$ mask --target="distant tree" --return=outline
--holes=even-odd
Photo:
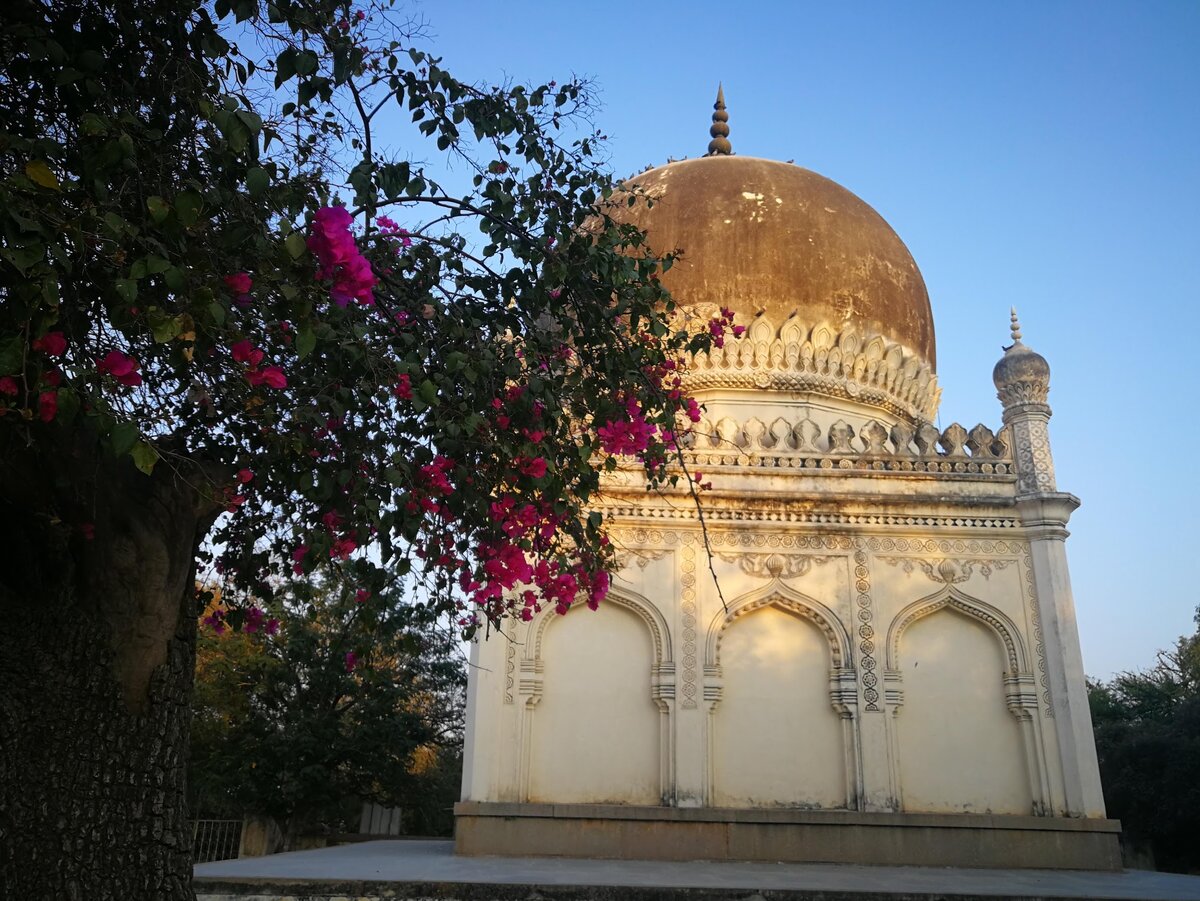
[[[289,838],[306,829],[344,830],[357,823],[360,800],[409,810],[409,825],[429,827],[436,811],[450,808],[456,796],[454,768],[461,760],[465,671],[457,636],[438,624],[431,608],[405,603],[395,591],[369,605],[362,589],[346,578],[298,580],[277,594],[270,610],[235,631],[225,628],[220,606],[207,611],[198,644],[189,790],[195,809],[228,815],[263,814],[276,818]]]
[[[1122,822],[1125,832],[1135,841],[1149,843],[1160,869],[1191,871],[1200,869],[1200,736],[1200,629],[1193,635],[1180,637],[1174,648],[1159,652],[1155,665],[1146,671],[1122,673],[1107,683],[1089,682],[1088,688],[1107,811]]]

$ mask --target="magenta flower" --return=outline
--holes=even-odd
[[[246,363],[253,367],[257,367],[264,357],[264,352],[254,347],[248,339],[244,339],[235,343],[231,347],[232,358],[235,362]]]
[[[239,295],[246,294],[251,291],[252,285],[252,281],[251,276],[245,271],[225,276],[223,280],[228,289],[233,293]]]
[[[368,262],[361,254],[351,231],[352,217],[344,207],[323,207],[315,215],[307,245],[317,258],[319,264],[317,278],[332,280],[331,296],[335,303],[344,308],[352,299],[363,305],[374,304],[373,288],[377,280]]]
[[[113,350],[97,363],[98,371],[103,374],[109,374],[119,383],[126,386],[135,387],[142,383],[142,378],[138,371],[140,364],[133,358],[121,352]]]
[[[16,380],[10,376],[0,377],[0,395],[4,395],[14,397],[19,393],[19,386]]]
[[[260,370],[252,369],[247,371],[246,378],[251,385],[258,386],[264,384],[271,388],[280,389],[287,386],[287,378],[280,367],[272,365]]]
[[[32,348],[36,351],[44,353],[51,356],[60,356],[65,353],[67,346],[67,341],[61,331],[49,332],[32,342]]]
[[[58,408],[57,391],[50,390],[41,392],[38,399],[39,418],[44,422],[50,422],[56,417]]]

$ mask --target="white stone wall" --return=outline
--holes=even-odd
[[[689,806],[780,806],[945,812],[1075,814],[1063,779],[1081,780],[1060,759],[1030,546],[1009,509],[998,528],[961,527],[919,532],[855,531],[824,522],[819,529],[746,524],[739,528],[710,527],[714,581],[700,531],[694,528],[635,527],[617,532],[628,555],[610,601],[598,612],[549,613],[478,645],[471,680],[471,743],[464,794],[466,800],[655,803]]]

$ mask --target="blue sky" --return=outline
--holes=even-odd
[[[1007,338],[1008,306],[1017,305],[1029,344],[1048,358],[1052,368],[1052,437],[1060,488],[1082,497],[1068,546],[1086,668],[1095,677],[1151,664],[1155,652],[1190,630],[1200,595],[1190,566],[1200,532],[1200,497],[1193,454],[1200,454],[1200,428],[1193,408],[1200,385],[1200,5],[1194,2],[897,3],[711,2],[506,3],[444,0],[410,7],[428,20],[431,47],[460,79],[541,81],[577,74],[594,77],[601,104],[596,123],[611,139],[611,168],[622,176],[675,157],[702,155],[717,81],[724,82],[735,152],[795,162],[838,181],[876,208],[906,242],[925,276],[936,317],[942,424],[1001,423],[990,372]]]

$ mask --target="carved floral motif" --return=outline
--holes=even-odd
[[[1015,561],[1010,560],[996,559],[944,558],[937,560],[910,557],[880,556],[880,560],[894,566],[899,566],[906,573],[911,573],[919,567],[931,581],[942,584],[957,584],[967,581],[973,574],[976,566],[980,567],[979,572],[985,579],[989,578],[994,569],[1005,569]]]

